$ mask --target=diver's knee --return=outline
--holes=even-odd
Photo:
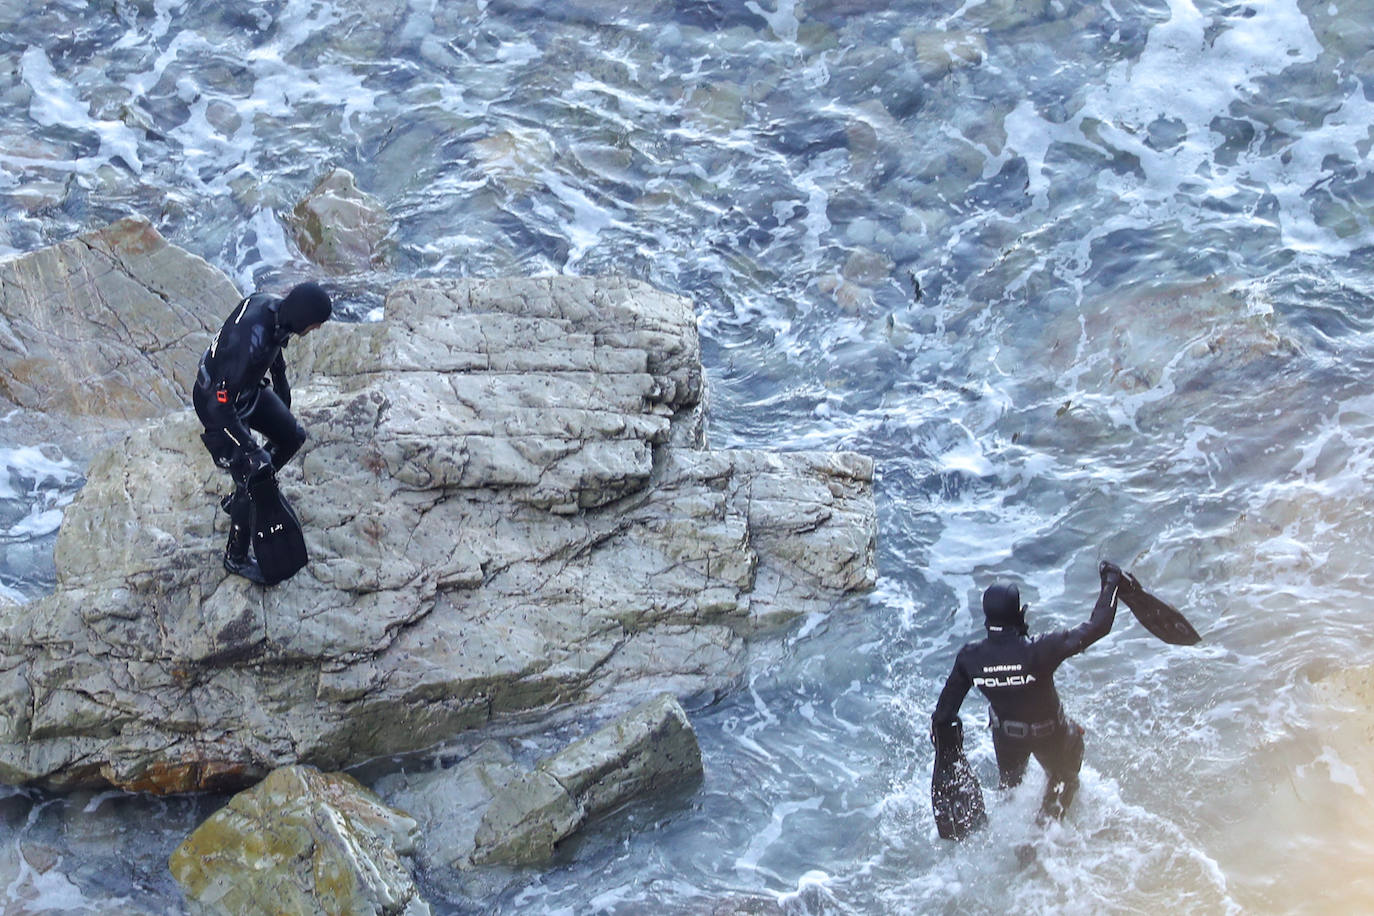
[[[308,438],[308,433],[300,425],[296,424],[291,437],[282,442],[273,442],[269,448],[272,464],[275,470],[280,471],[298,452]]]

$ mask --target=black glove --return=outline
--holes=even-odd
[[[1119,587],[1123,579],[1123,572],[1120,567],[1110,561],[1102,560],[1099,567],[1099,572],[1101,583],[1104,588],[1113,587]]]
[[[929,737],[932,744],[938,746],[937,735],[937,724],[932,717],[929,734]],[[951,729],[957,732],[962,728],[960,717],[956,716],[947,724]]]

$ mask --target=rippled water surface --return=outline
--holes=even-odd
[[[1374,829],[1360,665],[1370,647],[1374,370],[1372,118],[1374,3],[1014,0],[939,4],[861,0],[561,0],[263,0],[252,2],[0,2],[0,254],[26,251],[135,212],[248,287],[276,288],[316,272],[295,249],[280,219],[330,166],[347,167],[397,218],[387,270],[335,279],[354,318],[370,312],[393,279],[414,275],[628,274],[693,298],[701,314],[715,447],[857,449],[877,459],[881,582],[872,598],[805,622],[762,651],[737,697],[694,712],[708,775],[694,796],[630,809],[581,836],[557,867],[474,902],[445,873],[422,876],[437,911],[696,913],[773,898],[792,913],[1163,912],[1349,912],[1374,904]],[[1163,647],[1123,613],[1113,634],[1060,671],[1060,692],[1089,733],[1082,792],[1069,819],[1043,833],[1030,824],[1042,783],[990,798],[992,827],[960,847],[939,842],[929,813],[926,720],[958,645],[979,635],[975,597],[997,575],[1021,581],[1035,629],[1071,625],[1088,614],[1102,556],[1115,558],[1185,609],[1205,638],[1194,650]],[[0,882],[14,912],[171,911],[181,906],[164,858],[219,801],[14,793],[0,802]],[[70,443],[43,441],[15,414],[0,418],[0,600],[31,600],[52,587],[51,542],[83,467]],[[996,774],[986,734],[972,728],[972,761],[987,782]],[[1020,869],[1011,847],[1034,841],[1037,861]]]

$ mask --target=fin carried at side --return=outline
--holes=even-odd
[[[1177,609],[1145,590],[1132,574],[1124,572],[1122,584],[1118,592],[1119,599],[1127,605],[1139,622],[1152,634],[1164,642],[1173,645],[1193,645],[1201,641],[1201,636]]]
[[[308,554],[299,519],[279,488],[274,475],[268,474],[248,485],[252,504],[251,526],[253,551],[266,585],[274,585],[289,578],[305,566],[308,560]]]
[[[932,775],[931,792],[932,807],[939,836],[944,839],[961,840],[986,824],[987,818],[981,787],[964,754],[962,724],[956,719],[950,724],[934,726],[935,757]]]

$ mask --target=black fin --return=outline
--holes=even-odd
[[[1127,605],[1139,622],[1152,634],[1166,643],[1173,645],[1194,645],[1201,641],[1201,636],[1177,609],[1145,590],[1134,576],[1127,573],[1118,592],[1119,599]]]
[[[249,485],[253,508],[251,527],[253,539],[253,552],[266,585],[274,585],[289,578],[305,566],[309,558],[300,522],[291,506],[279,489],[274,476],[267,476]]]
[[[987,818],[981,787],[963,752],[963,735],[961,723],[957,720],[951,723],[934,727],[935,755],[931,787],[932,808],[940,838],[961,840],[986,824]]]

